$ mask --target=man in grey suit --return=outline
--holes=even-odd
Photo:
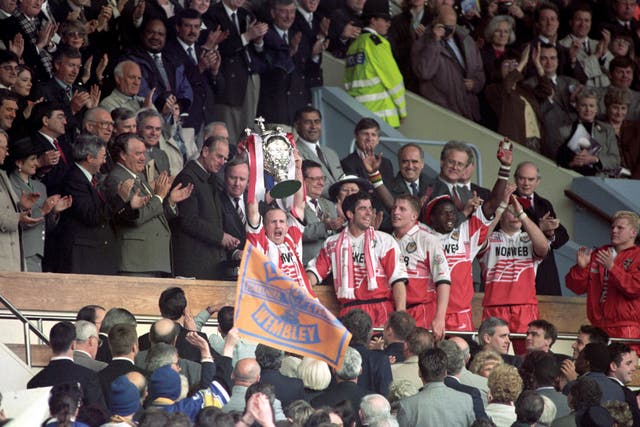
[[[103,369],[107,366],[107,363],[101,361],[95,360],[100,341],[96,325],[86,320],[79,320],[75,322],[76,336],[76,343],[73,354],[73,361],[77,364],[97,372]]]
[[[454,342],[459,347],[463,354],[464,358],[464,363],[459,376],[460,383],[477,388],[480,392],[485,408],[488,403],[488,392],[489,390],[487,378],[469,371],[465,366],[468,364],[471,357],[469,343],[464,338],[457,336],[452,336],[447,340]]]
[[[298,135],[296,143],[300,155],[303,160],[312,160],[320,164],[326,180],[323,196],[328,197],[328,188],[340,178],[344,173],[338,156],[336,152],[327,146],[320,146],[320,140],[322,129],[322,119],[320,111],[315,108],[309,106],[301,109],[296,112],[294,118],[294,127]]]
[[[326,178],[320,164],[311,160],[304,160],[302,163],[302,170],[306,192],[305,218],[306,224],[303,234],[303,264],[306,266],[309,261],[317,256],[326,239],[342,228],[345,222],[344,217],[338,216],[336,210],[335,204],[328,199],[322,197],[323,190],[328,187],[325,186]]]
[[[105,181],[105,196],[110,204],[115,207],[122,206],[118,188],[123,181],[133,178],[134,182],[132,191],[149,197],[149,201],[138,210],[139,214],[135,220],[119,220],[116,224],[116,233],[121,249],[119,273],[125,275],[151,277],[166,277],[171,275],[170,234],[168,220],[177,216],[177,204],[190,196],[193,189],[192,185],[184,186],[178,184],[171,190],[172,180],[166,173],[161,173],[151,186],[142,173],[145,167],[145,145],[135,134],[125,133],[117,137],[112,146],[112,158],[117,162]]]
[[[443,383],[447,373],[447,357],[444,351],[438,348],[428,350],[420,356],[419,361],[420,373],[424,386],[417,395],[400,400],[397,417],[400,427],[412,427],[416,426],[427,427],[438,427],[442,426],[455,427],[464,427],[469,426],[475,421],[472,399],[468,394],[462,393],[448,387]]]

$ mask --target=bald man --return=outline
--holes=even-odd
[[[110,112],[117,108],[122,107],[126,108],[137,113],[141,108],[148,107],[152,107],[151,102],[137,95],[140,89],[142,75],[138,64],[129,60],[118,63],[114,69],[114,78],[116,83],[116,87],[110,94],[101,101],[100,106]]]
[[[466,385],[477,388],[480,392],[484,407],[488,404],[488,399],[487,395],[489,390],[487,378],[476,374],[469,371],[466,367],[470,359],[470,348],[468,343],[463,337],[454,336],[449,338],[449,340],[455,343],[460,348],[464,355],[465,363],[460,373],[459,378],[460,383]]]
[[[457,16],[455,11],[450,5],[442,5],[439,9],[439,14],[433,23],[415,43],[412,49],[412,63],[413,69],[419,81],[419,91],[420,95],[437,104],[469,119],[476,121],[480,120],[479,102],[477,96],[484,87],[485,79],[482,60],[478,49],[473,39],[457,28]]]
[[[245,397],[247,388],[260,380],[261,369],[255,358],[246,358],[238,361],[232,373],[233,386],[230,400],[221,410],[226,413],[233,411],[243,412],[246,406]]]

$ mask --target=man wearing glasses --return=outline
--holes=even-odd
[[[5,89],[10,89],[16,83],[17,77],[18,63],[18,59],[16,55],[12,52],[7,50],[0,50],[0,88]]]
[[[111,140],[114,128],[114,123],[109,112],[105,108],[97,107],[87,111],[84,116],[82,126],[83,124],[83,131],[88,134],[96,136],[105,144]]]

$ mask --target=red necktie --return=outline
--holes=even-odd
[[[97,193],[100,199],[104,202],[105,202],[104,196],[100,190],[97,185],[98,184],[97,180],[93,177],[92,176],[91,182]]]
[[[68,162],[65,155],[60,146],[56,138],[55,140],[54,138],[53,143],[54,145],[58,152],[59,152],[62,159],[65,164],[68,165]]]

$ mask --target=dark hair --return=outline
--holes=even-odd
[[[355,208],[359,201],[364,200],[368,200],[372,202],[373,198],[370,194],[365,192],[360,191],[349,195],[343,200],[342,205],[343,212],[346,214],[347,210],[355,214]]]
[[[71,59],[81,59],[82,55],[79,49],[64,45],[60,44],[53,56],[53,63],[61,62],[63,57]]]
[[[609,352],[606,345],[598,343],[589,343],[583,349],[580,354],[589,364],[589,370],[593,372],[608,373],[610,361],[609,358]]]
[[[58,420],[58,426],[63,427],[70,427],[72,424],[72,419],[75,415],[78,408],[81,404],[82,392],[77,383],[66,383],[53,386],[48,403],[50,415]]]
[[[228,140],[224,137],[219,135],[215,135],[209,137],[204,140],[202,148],[206,147],[209,149],[215,148],[219,142],[223,142],[228,144]]]
[[[571,17],[572,21],[574,19],[577,12],[588,12],[592,17],[593,15],[593,11],[590,5],[584,2],[579,2],[576,6],[572,7],[571,13]]]
[[[302,166],[301,166],[303,177],[306,178],[308,169],[315,168],[322,168],[321,164],[312,160],[311,160],[306,159],[302,161]]]
[[[414,148],[418,150],[420,154],[420,157],[423,161],[424,157],[424,153],[422,149],[418,144],[414,143],[408,143],[404,145],[398,150],[397,156],[398,158],[398,163],[400,163],[400,157],[404,151],[406,149],[410,148]]]
[[[425,328],[420,327],[416,327],[406,338],[406,342],[408,349],[411,353],[415,355],[419,355],[423,353],[427,350],[434,347],[434,341],[433,334]]]
[[[126,324],[117,324],[112,327],[108,334],[109,340],[109,346],[114,357],[126,355],[132,351],[132,346],[138,342],[136,327],[134,325]]]
[[[119,107],[111,111],[111,116],[113,121],[117,123],[120,122],[134,118],[136,118],[136,113],[133,111],[127,108],[123,107]]]
[[[166,412],[161,408],[155,407],[151,407],[146,409],[140,417],[138,427],[165,427],[170,418],[170,414]]]
[[[93,403],[88,405],[81,405],[78,412],[76,419],[77,422],[81,422],[91,427],[96,426],[101,426],[106,423],[110,421],[110,415],[105,408],[101,404]]]
[[[294,123],[295,123],[299,122],[304,114],[313,113],[317,113],[321,120],[322,118],[321,112],[316,108],[311,106],[306,106],[297,110],[294,114]]]
[[[0,49],[0,64],[6,64],[4,63],[14,62],[17,64],[19,63],[19,59],[14,52],[8,50],[2,49]]]
[[[447,371],[447,356],[445,352],[438,348],[432,348],[419,355],[419,359],[418,363],[421,376],[424,382],[434,382],[441,381],[445,378]]]
[[[634,68],[634,64],[632,60],[626,56],[617,56],[613,58],[609,64],[609,72],[612,73],[617,68]]]
[[[291,4],[293,4],[293,0],[272,0],[271,3],[271,8],[275,10],[276,6],[282,5],[287,6]]]
[[[394,311],[389,315],[386,326],[387,327],[392,329],[396,338],[403,341],[407,338],[410,333],[414,331],[416,324],[414,318],[405,311]]]
[[[530,390],[524,390],[515,402],[515,411],[517,415],[517,421],[529,424],[535,423],[540,417],[544,409],[544,401],[540,395],[534,391]]]
[[[109,149],[111,158],[115,161],[120,161],[120,153],[127,153],[128,148],[130,140],[134,139],[142,141],[140,137],[135,133],[128,132],[118,135],[110,145]]]
[[[183,316],[187,305],[186,297],[184,291],[178,287],[171,287],[163,291],[159,299],[159,307],[162,317],[173,320],[177,320]]]
[[[261,370],[270,369],[276,370],[280,369],[284,355],[284,351],[262,344],[258,344],[255,350],[255,357],[257,362],[260,366]]]
[[[352,334],[351,341],[352,344],[358,344],[367,345],[371,337],[372,329],[372,319],[367,313],[360,309],[354,309],[345,314],[340,320],[347,330]]]
[[[633,350],[627,344],[620,342],[613,342],[608,346],[609,360],[619,366],[622,362],[623,355],[631,352]]]
[[[356,135],[361,131],[366,129],[370,129],[374,128],[378,130],[380,129],[380,125],[379,124],[375,119],[371,118],[362,118],[356,125],[356,126],[354,130],[354,134]]]
[[[586,409],[587,408],[599,404],[602,397],[602,392],[598,383],[589,377],[581,376],[576,381],[569,391],[570,402],[574,410]]]
[[[63,353],[69,350],[73,342],[76,338],[76,332],[75,327],[70,321],[61,321],[54,325],[50,331],[49,338],[52,351],[55,354]]]
[[[578,332],[589,336],[589,342],[605,344],[605,345],[609,343],[609,335],[605,331],[598,327],[586,324],[580,327]]]
[[[354,409],[350,400],[344,400],[332,406],[335,412],[343,421],[343,425],[348,426],[356,425],[358,420],[359,420],[357,411]]]
[[[540,350],[536,350],[526,355],[522,364],[519,369],[519,373],[523,380],[524,389],[530,390],[534,390],[540,387],[555,385],[555,380],[560,374],[560,369],[558,364],[555,359],[554,355]]]
[[[195,419],[194,427],[233,427],[236,425],[232,414],[222,412],[221,408],[210,406],[202,409],[198,414]]]
[[[559,19],[560,17],[559,9],[558,8],[555,4],[547,2],[544,2],[539,5],[535,12],[535,21],[533,21],[537,23],[539,21],[541,14],[542,11],[547,10],[551,10],[555,13],[557,18]]]
[[[88,305],[83,307],[78,311],[77,315],[76,320],[83,320],[88,321],[95,324],[96,322],[96,311],[100,309],[106,311],[104,307],[97,305]]]
[[[194,9],[188,8],[186,8],[179,11],[175,14],[175,25],[177,26],[181,26],[182,24],[182,20],[187,19],[198,19],[202,20],[200,13]]]
[[[34,129],[35,130],[39,130],[44,126],[43,121],[44,117],[51,118],[54,111],[64,111],[64,106],[60,103],[49,101],[45,101],[34,105],[30,119],[30,121]],[[0,94],[0,101],[2,97]]]
[[[544,331],[544,339],[551,339],[550,347],[556,342],[557,338],[557,328],[551,323],[543,319],[540,319],[532,321],[528,324],[528,327],[533,327],[541,329]]]
[[[132,313],[127,310],[123,308],[113,308],[108,310],[103,321],[101,325],[100,332],[108,334],[112,327],[118,324],[125,323],[130,324],[136,326],[137,323],[135,317]]]
[[[217,318],[220,330],[224,334],[228,333],[233,327],[234,323],[234,307],[230,306],[224,306],[219,310],[217,314]]]

